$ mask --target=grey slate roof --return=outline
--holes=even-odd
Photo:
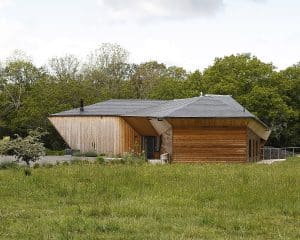
[[[122,116],[130,113],[131,112],[137,111],[146,108],[148,108],[159,105],[159,104],[163,104],[168,101],[152,100],[121,100],[114,99],[106,101],[87,106],[84,106],[84,111],[80,113],[80,109],[78,108],[53,114],[50,116]]]
[[[169,118],[175,117],[179,118],[181,117],[204,118],[208,117],[217,118],[257,118],[238,103],[229,95],[214,95],[208,94],[206,95],[192,98],[168,100],[164,101],[158,100],[110,100],[83,107],[84,111],[80,113],[79,108],[54,114],[50,116],[126,116],[147,117],[164,118],[171,117]]]

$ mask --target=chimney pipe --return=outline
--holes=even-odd
[[[80,101],[80,112],[83,112],[84,110],[84,102],[82,98]]]

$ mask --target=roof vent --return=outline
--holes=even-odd
[[[82,98],[80,101],[80,112],[83,112],[84,110],[84,102]]]

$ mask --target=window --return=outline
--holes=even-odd
[[[252,148],[251,143],[252,143],[251,139],[249,139],[249,143],[248,150],[249,159],[251,159],[252,155]]]

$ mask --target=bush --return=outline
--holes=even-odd
[[[52,156],[61,156],[65,155],[65,150],[54,150],[46,149],[45,153],[47,154],[45,155]]]
[[[45,149],[44,145],[41,141],[41,137],[46,134],[40,131],[40,129],[35,129],[37,130],[30,130],[28,136],[24,138],[23,138],[16,134],[16,138],[12,140],[8,139],[4,140],[1,141],[1,152],[4,153],[11,151],[17,158],[18,160],[22,160],[26,162],[29,166],[29,162],[38,160],[41,156],[45,155]]]
[[[123,156],[123,162],[126,164],[142,164],[146,163],[146,159],[144,154],[142,154],[134,153],[133,151],[128,153]]]
[[[97,153],[93,151],[90,151],[82,153],[78,150],[73,150],[73,154],[72,155],[76,157],[97,157]]]
[[[81,157],[84,155],[79,151],[81,150],[72,150],[72,156]]]
[[[103,157],[102,156],[98,156],[96,160],[97,163],[101,164],[105,164],[105,161]]]
[[[86,157],[97,157],[97,153],[92,151],[88,151],[90,152],[85,152],[83,155]]]

